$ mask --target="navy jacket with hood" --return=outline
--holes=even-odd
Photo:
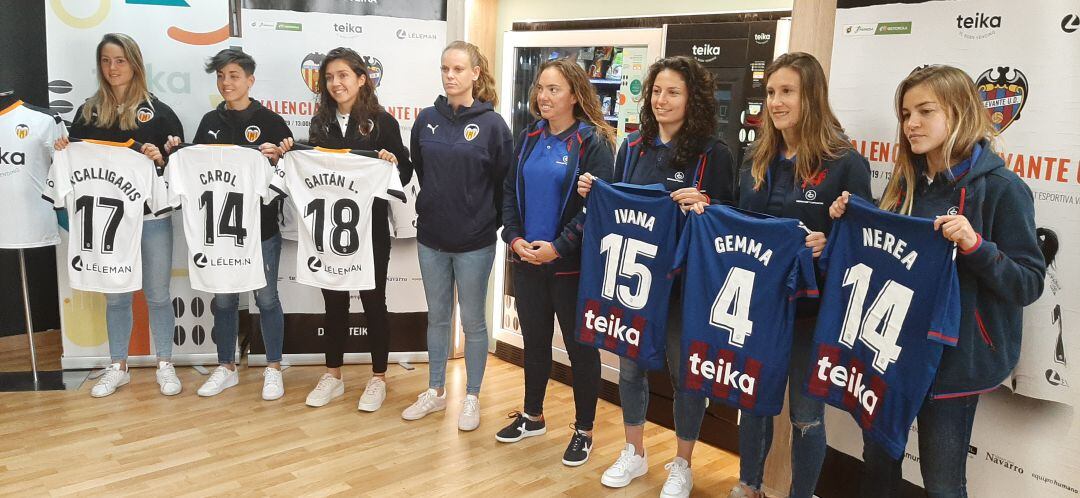
[[[552,243],[559,257],[548,264],[556,273],[580,271],[580,249],[584,218],[584,199],[576,193],[577,177],[587,172],[600,179],[612,181],[614,161],[612,145],[596,133],[594,126],[578,121],[577,130],[567,142],[568,150],[568,159],[563,185],[563,198],[559,224],[564,228]],[[547,125],[546,120],[539,120],[524,130],[519,138],[515,152],[516,163],[509,172],[504,183],[502,240],[512,245],[515,240],[524,237],[524,177],[522,173],[525,163]],[[510,251],[513,262],[521,264],[520,257]]]
[[[496,113],[491,103],[477,100],[472,106],[453,109],[445,96],[439,96],[433,106],[422,110],[412,128],[411,137],[412,162],[419,180],[420,190],[416,201],[418,242],[436,250],[456,253],[477,250],[496,242],[496,232],[501,222],[503,181],[513,160],[513,137],[503,118]]]
[[[1046,268],[1036,235],[1033,194],[1021,178],[1005,167],[1004,161],[984,142],[978,145],[974,163],[967,172],[952,180],[941,175],[931,184],[922,173],[915,189],[912,215],[929,218],[956,213],[966,215],[980,241],[968,251],[957,251],[957,261],[961,309],[959,342],[955,348],[945,348],[931,394],[935,400],[977,394],[995,389],[1013,370],[1019,358],[1023,321],[1023,308],[1037,300],[1042,294]]]

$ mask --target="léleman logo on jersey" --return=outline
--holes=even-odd
[[[323,265],[321,261],[318,257],[312,256],[308,258],[307,265],[308,268],[311,272],[316,273],[322,269]]]
[[[468,141],[472,141],[478,136],[480,131],[478,125],[474,124],[470,124],[465,127],[464,132],[464,138]]]
[[[83,264],[81,256],[75,256],[71,262],[71,267],[76,271],[82,272],[83,268]]]
[[[137,120],[141,123],[146,123],[150,121],[154,117],[154,113],[152,109],[145,107],[140,107],[137,112]]]
[[[1064,32],[1069,34],[1074,33],[1080,29],[1080,17],[1075,14],[1068,14],[1061,20],[1061,28]]]
[[[991,120],[997,134],[1000,134],[1014,122],[1020,118],[1021,112],[1027,100],[1029,87],[1025,74],[1018,69],[1006,66],[989,69],[980,74],[976,80],[978,93],[984,105],[990,113]]]
[[[437,129],[439,125],[434,125],[429,123],[427,126],[431,131],[433,135],[436,133],[436,129]]]
[[[245,137],[249,142],[254,143],[261,135],[261,129],[257,126],[253,125],[245,128]]]
[[[1069,385],[1065,380],[1060,374],[1059,372],[1052,368],[1046,370],[1045,375],[1047,382],[1053,386],[1061,386],[1068,387]]]
[[[194,255],[193,260],[195,266],[201,269],[206,267],[208,263],[207,257],[202,253],[198,253]]]
[[[5,151],[0,147],[0,165],[6,164],[9,165],[25,165],[25,153],[16,151],[12,152]]]
[[[30,134],[30,129],[27,125],[23,124],[16,125],[15,132],[16,136],[20,139],[24,139]]]

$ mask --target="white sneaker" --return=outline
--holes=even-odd
[[[263,373],[264,381],[262,391],[262,399],[269,401],[280,399],[284,394],[284,390],[283,379],[281,370],[275,369],[270,367],[266,367]]]
[[[403,411],[401,417],[406,420],[418,420],[433,412],[445,410],[446,406],[446,395],[438,396],[436,390],[429,388],[418,396],[417,400]]]
[[[91,390],[91,397],[103,397],[108,396],[114,393],[116,389],[130,382],[130,376],[127,370],[120,370],[120,363],[112,363],[106,370],[100,379]]]
[[[369,381],[358,403],[357,409],[361,411],[374,412],[380,408],[386,397],[386,384],[384,379],[379,376],[373,376]]]
[[[159,385],[160,391],[163,395],[170,396],[175,395],[180,393],[182,389],[181,383],[176,374],[174,366],[171,362],[159,361],[156,376],[157,382]]]
[[[628,443],[614,464],[607,469],[602,476],[601,483],[606,486],[614,488],[621,488],[630,484],[632,480],[645,474],[648,470],[647,455],[640,456],[636,455],[634,445]]]
[[[204,397],[214,396],[221,393],[225,389],[233,387],[237,385],[239,381],[238,370],[231,370],[220,364],[211,374],[209,378],[197,391],[198,395]]]
[[[681,457],[677,457],[672,461],[664,466],[670,472],[660,494],[661,498],[689,498],[693,486],[692,473],[687,461]]]
[[[480,420],[480,410],[478,397],[468,393],[462,403],[462,410],[459,416],[459,430],[464,431],[470,431],[474,430],[478,427]]]
[[[306,399],[306,405],[313,407],[320,407],[325,405],[334,399],[343,396],[345,388],[343,380],[335,378],[330,373],[325,373],[320,379],[317,385],[309,394]]]
[[[764,494],[760,491],[751,489],[747,485],[740,483],[735,486],[731,491],[728,498],[764,498]]]

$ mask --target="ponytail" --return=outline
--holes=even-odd
[[[469,57],[471,65],[479,68],[479,78],[473,83],[472,94],[474,99],[490,103],[497,108],[498,104],[498,99],[496,91],[495,82],[489,63],[486,57],[481,53],[479,48],[475,45],[464,41],[459,40],[450,43],[444,50],[443,53],[450,50],[460,50],[466,53]]]

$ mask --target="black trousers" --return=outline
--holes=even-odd
[[[367,324],[367,332],[371,351],[373,372],[378,373],[386,373],[389,351],[389,331],[386,301],[386,283],[391,244],[387,219],[388,202],[381,199],[375,199],[372,209],[371,230],[373,248],[373,261],[375,268],[375,289],[358,292],[363,306]],[[350,300],[350,291],[322,290],[325,307],[325,322],[326,367],[337,368],[342,366],[345,344],[348,332],[348,324]]]
[[[557,315],[571,366],[576,415],[576,427],[581,430],[591,430],[594,422],[600,382],[600,357],[597,348],[578,343],[575,338],[577,292],[580,274],[556,274],[547,267],[518,262],[513,264],[512,274],[517,310],[524,343],[525,383],[524,410],[528,415],[537,416],[542,415],[547,383],[552,369],[552,344],[555,318]]]

